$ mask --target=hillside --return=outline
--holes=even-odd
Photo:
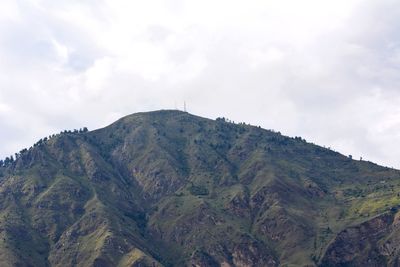
[[[0,266],[329,266],[399,266],[400,226],[400,172],[365,161],[357,161],[333,151],[307,142],[300,138],[290,138],[275,132],[243,124],[235,124],[222,119],[210,120],[179,111],[155,111],[127,116],[104,128],[88,132],[67,132],[52,137],[21,153],[16,160],[0,168]]]

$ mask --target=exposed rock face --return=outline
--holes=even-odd
[[[303,139],[286,137],[276,132],[241,124],[233,124],[223,119],[209,120],[178,111],[160,111],[127,116],[107,127],[92,132],[64,133],[40,142],[20,155],[16,161],[0,168],[0,266],[157,266],[246,267],[272,266],[399,266],[400,238],[396,208],[400,203],[398,196],[400,173],[368,162],[354,161],[338,153],[307,143]]]
[[[399,218],[391,213],[386,213],[356,226],[348,228],[339,233],[332,244],[329,246],[321,265],[324,266],[398,266],[399,260],[400,235]]]
[[[258,242],[252,241],[246,241],[244,240],[238,244],[234,247],[232,255],[233,261],[233,266],[241,266],[245,267],[258,266],[278,266],[278,261],[274,260],[273,256],[268,253],[263,246],[263,245]]]

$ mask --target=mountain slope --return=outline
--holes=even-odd
[[[0,261],[6,266],[311,266],[319,265],[328,266],[396,266],[399,242],[397,207],[400,203],[400,172],[363,161],[355,161],[333,151],[306,142],[300,138],[289,138],[278,133],[247,125],[230,123],[223,119],[209,120],[178,111],[158,111],[127,116],[105,128],[90,132],[61,134],[44,141],[24,152],[12,163],[0,168]]]

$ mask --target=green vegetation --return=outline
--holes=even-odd
[[[204,196],[209,194],[209,192],[207,188],[203,186],[197,186],[193,185],[189,187],[189,190],[191,194],[199,196]]]
[[[157,111],[130,115],[119,120],[108,127],[90,132],[86,129],[67,131],[40,140],[34,146],[0,162],[0,260],[4,266],[217,266],[222,264],[234,266],[378,266],[394,264],[399,252],[395,248],[400,246],[396,222],[400,205],[400,172],[365,161],[357,161],[331,150],[311,144],[300,137],[290,138],[271,130],[267,130],[222,118],[213,121],[177,111]],[[359,240],[366,240],[366,246],[358,245]]]

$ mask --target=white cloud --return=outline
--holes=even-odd
[[[133,112],[172,107],[187,100],[189,111],[210,117],[225,116],[237,121],[244,121],[281,131],[291,135],[300,135],[313,142],[332,147],[346,154],[350,154],[400,168],[400,152],[394,144],[400,144],[399,76],[400,34],[398,30],[400,3],[394,0],[299,0],[211,1],[132,1],[112,0],[90,1],[64,1],[60,0],[12,1],[4,0],[0,12],[0,96],[1,138],[6,141],[0,148],[0,155],[5,156],[33,143],[38,138],[60,130],[85,126],[92,128],[104,126],[119,117]]]
[[[9,21],[17,21],[20,19],[21,19],[19,10],[16,1],[10,0],[3,0],[1,4],[0,15],[0,22]]]

